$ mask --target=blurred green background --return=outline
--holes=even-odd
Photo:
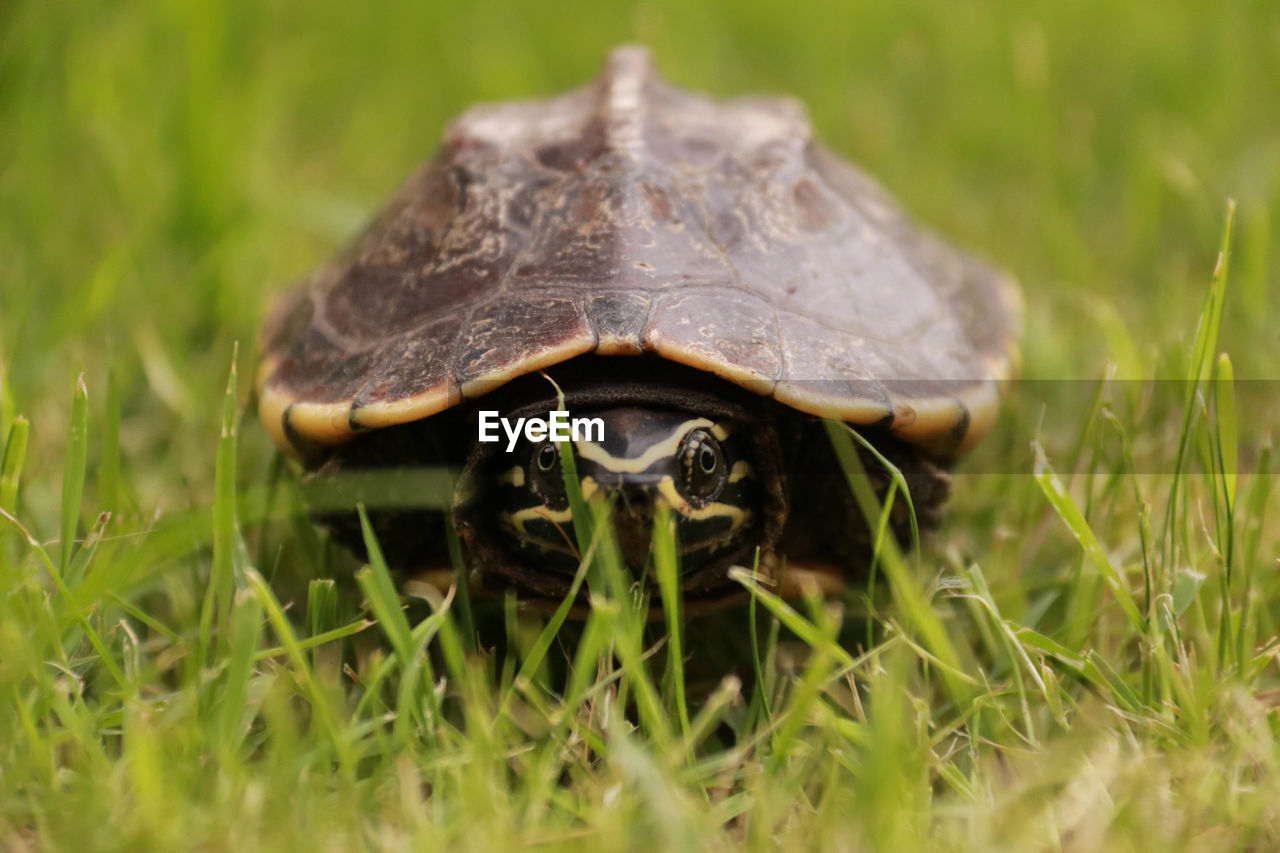
[[[1189,340],[1210,276],[1228,196],[1240,200],[1236,255],[1224,337],[1240,377],[1275,378],[1280,341],[1273,325],[1277,266],[1266,255],[1280,243],[1280,4],[1272,2],[973,2],[815,3],[717,2],[366,3],[185,0],[123,3],[11,2],[0,4],[0,358],[8,367],[11,407],[34,418],[29,504],[52,509],[71,381],[86,370],[95,413],[111,367],[122,396],[124,452],[144,507],[170,503],[176,476],[197,493],[211,481],[216,414],[233,341],[242,342],[242,376],[251,373],[256,330],[271,295],[307,273],[345,241],[409,171],[433,150],[448,119],[474,102],[554,93],[589,81],[609,48],[626,40],[648,43],[672,82],[721,94],[781,91],[803,98],[826,142],[873,173],[922,220],[1012,270],[1024,284],[1029,310],[1024,372],[1030,377],[1094,379],[1112,359],[1125,375],[1148,376],[1172,341]]]
[[[20,478],[0,476],[0,502],[61,559],[69,590],[16,534],[0,543],[0,849],[350,848],[377,843],[427,848],[591,845],[591,849],[817,846],[815,838],[873,849],[933,849],[925,836],[939,829],[948,849],[1206,849],[1275,847],[1280,768],[1275,639],[1280,618],[1274,460],[1266,451],[1280,362],[1280,1],[1022,0],[770,3],[754,0],[408,3],[301,0],[0,0],[0,441],[17,413],[31,418],[31,442]],[[400,613],[388,579],[381,613],[321,582],[296,595],[280,579],[351,575],[356,560],[333,555],[282,477],[250,406],[257,330],[271,298],[332,255],[436,145],[449,118],[476,101],[545,95],[586,83],[615,44],[646,42],[673,83],[720,94],[791,93],[807,103],[822,138],[882,181],[919,219],[1015,273],[1027,297],[1024,376],[1006,415],[966,469],[1004,475],[959,478],[944,531],[912,565],[920,593],[868,596],[881,647],[848,675],[848,694],[818,693],[832,649],[773,657],[787,691],[774,722],[744,725],[733,743],[651,748],[656,728],[625,732],[627,703],[647,681],[626,676],[616,717],[608,673],[569,703],[501,704],[450,674],[475,717],[422,738],[422,698],[445,690],[412,662],[391,705],[382,642],[398,621],[368,629],[354,673],[341,674],[336,642],[289,663],[269,644],[306,620],[308,638],[341,619]],[[1177,382],[1153,402],[1137,382],[1093,396],[1110,363],[1122,377],[1184,379],[1231,197],[1239,202],[1222,337],[1239,381],[1200,413]],[[237,340],[244,421],[238,443],[223,439],[224,486],[239,452],[240,503],[213,488],[223,390]],[[204,630],[247,564],[270,576],[289,617],[265,587],[239,587],[233,631]],[[87,438],[68,443],[73,381],[83,371],[89,392]],[[938,649],[951,649],[979,701],[955,703]],[[1064,481],[1031,478],[1030,440],[1039,434]],[[1240,467],[1265,476],[1225,477],[1238,421],[1219,404],[1239,392]],[[68,540],[106,508],[116,512],[75,554]],[[1117,604],[1125,588],[1152,616],[1131,621]],[[1133,476],[1129,449],[1168,477]],[[328,737],[322,724],[328,701],[346,720]],[[90,650],[81,632],[95,625],[110,646]],[[270,633],[259,623],[263,601],[274,607]],[[329,618],[309,593],[328,589]],[[78,470],[89,447],[84,501]]]

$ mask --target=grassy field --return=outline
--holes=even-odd
[[[423,4],[221,0],[66,3],[14,0],[0,6],[0,849],[205,849],[829,847],[848,849],[1268,849],[1280,847],[1280,579],[1275,457],[1269,446],[1279,370],[1280,6],[1263,0],[921,3],[598,2]],[[672,81],[721,94],[790,91],[805,100],[824,139],[880,178],[919,218],[1017,274],[1028,302],[1023,374],[997,432],[961,471],[946,525],[918,554],[885,547],[877,591],[840,602],[778,602],[763,592],[726,635],[758,640],[760,681],[685,685],[681,656],[697,625],[652,646],[627,595],[608,596],[585,623],[569,683],[550,691],[546,675],[555,625],[512,616],[510,656],[476,652],[461,600],[402,609],[383,565],[360,568],[313,528],[249,406],[256,331],[269,298],[334,252],[437,141],[448,118],[473,102],[555,92],[585,82],[613,44],[647,42]],[[583,518],[594,588],[619,589],[607,527]]]

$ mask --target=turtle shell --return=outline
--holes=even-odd
[[[646,51],[630,46],[613,52],[595,83],[555,98],[473,107],[450,126],[438,154],[417,170],[354,245],[283,302],[266,326],[259,383],[260,412],[277,445],[294,452],[343,442],[360,431],[415,421],[489,392],[513,379],[584,354],[624,356],[648,353],[716,375],[801,411],[857,424],[881,424],[906,441],[948,454],[975,442],[994,420],[998,382],[1011,373],[1020,302],[1012,280],[913,224],[877,184],[816,141],[802,105],[787,97],[715,99],[671,86],[658,76]]]

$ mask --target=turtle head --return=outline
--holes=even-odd
[[[674,519],[682,573],[687,577],[748,547],[762,515],[761,491],[752,462],[752,444],[744,429],[730,420],[716,420],[673,409],[627,406],[574,413],[582,429],[569,441],[585,498],[602,497],[612,504],[619,547],[629,567],[637,574],[648,561],[654,524],[661,507],[669,508]],[[522,441],[508,453],[496,453],[491,475],[498,531],[514,554],[532,569],[562,573],[578,567],[559,443],[550,440]]]

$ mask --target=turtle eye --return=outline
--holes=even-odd
[[[718,442],[707,430],[699,428],[691,431],[684,439],[680,448],[679,457],[683,495],[694,503],[705,503],[714,499],[723,487],[726,477],[726,467],[723,452]]]
[[[536,460],[539,470],[544,473],[551,472],[557,466],[559,459],[558,454],[553,444],[548,442],[543,444],[537,453]]]
[[[559,450],[554,442],[547,440],[534,447],[531,453],[529,464],[529,481],[538,495],[547,503],[556,503],[565,499],[565,488],[561,468]]]

